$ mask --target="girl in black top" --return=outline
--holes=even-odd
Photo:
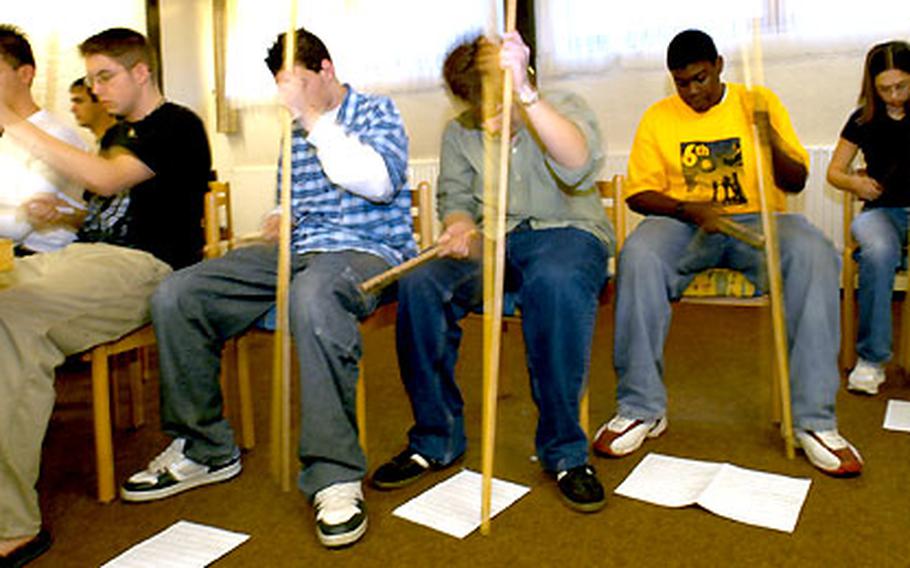
[[[910,115],[910,45],[902,41],[892,41],[874,46],[867,54],[858,108],[853,112],[843,129],[827,172],[827,180],[835,187],[852,193],[865,202],[863,210],[851,225],[851,231],[859,246],[859,328],[857,344],[858,363],[849,376],[848,390],[876,394],[885,377],[883,366],[891,356],[892,340],[891,303],[895,272],[900,264],[903,250],[907,243],[908,211],[910,204]],[[863,153],[866,168],[853,170],[851,165],[859,150]]]

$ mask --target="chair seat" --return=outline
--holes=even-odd
[[[750,298],[759,295],[755,286],[742,272],[724,268],[712,268],[699,273],[683,293],[684,298],[722,297],[727,298]]]

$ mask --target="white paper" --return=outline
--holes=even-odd
[[[669,507],[682,507],[694,504],[716,475],[722,464],[673,457],[649,452],[624,481],[613,491],[617,494]]]
[[[616,490],[617,494],[669,507],[680,507],[697,504],[714,513],[740,522],[787,532],[793,532],[811,483],[809,479],[795,478],[746,469],[723,463],[683,459],[651,453],[643,459]]]
[[[479,527],[481,523],[481,494],[482,478],[481,474],[468,470],[463,470],[393,510],[393,515],[431,528],[458,538],[463,538]],[[528,487],[497,479],[492,480],[491,517],[496,515],[530,491]]]
[[[224,530],[186,521],[179,521],[161,532],[131,548],[102,566],[102,568],[201,568],[210,564],[247,540],[249,535]]]
[[[811,483],[810,479],[796,478],[741,468],[730,464],[724,464],[708,487],[700,496],[697,503],[708,510],[725,517],[744,523],[792,533],[795,528],[802,506],[807,496]]]
[[[887,408],[883,425],[884,429],[899,431],[910,432],[910,401],[895,400],[893,399],[888,401]]]

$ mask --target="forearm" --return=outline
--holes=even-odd
[[[685,202],[676,199],[658,191],[651,190],[647,190],[631,196],[627,200],[627,204],[629,208],[638,213],[644,215],[658,215],[670,217],[683,221],[690,221],[685,216]]]
[[[580,128],[574,123],[558,112],[550,103],[541,99],[535,103],[523,108],[529,124],[543,144],[546,152],[557,162],[566,168],[575,169],[583,167],[588,161],[590,154],[586,139]]]
[[[317,122],[313,129],[309,134],[308,139],[315,147],[326,176],[334,183],[351,192],[373,201],[387,201],[394,192],[385,162],[380,154],[370,146],[361,142],[355,137],[346,135],[340,125],[326,118]]]
[[[805,165],[799,160],[795,159],[781,147],[779,143],[772,142],[771,146],[772,164],[775,184],[784,191],[791,193],[797,193],[803,190],[808,176],[808,171]]]
[[[139,170],[135,167],[128,171],[109,160],[74,147],[46,133],[25,120],[4,126],[6,133],[28,149],[31,154],[44,161],[64,176],[75,181],[80,188],[77,195],[67,194],[71,198],[80,200],[83,187],[101,195],[113,195],[138,183],[136,174]],[[141,164],[137,159],[131,158],[134,163]],[[152,176],[150,171],[145,179]]]

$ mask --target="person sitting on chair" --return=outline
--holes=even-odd
[[[499,140],[506,136],[512,148],[508,190],[505,288],[515,295],[520,306],[532,392],[539,411],[535,448],[542,467],[556,478],[561,495],[569,506],[580,511],[598,511],[605,503],[603,488],[588,461],[588,440],[579,423],[580,400],[586,387],[595,320],[614,236],[595,185],[603,158],[599,128],[592,110],[575,94],[553,92],[542,97],[528,77],[529,50],[518,33],[508,33],[498,46],[482,37],[457,45],[445,60],[443,74],[452,93],[471,107],[449,123],[443,135],[438,186],[438,206],[444,229],[438,240],[440,256],[400,280],[396,334],[401,376],[410,399],[415,422],[409,432],[407,449],[373,472],[372,483],[378,489],[394,489],[412,482],[431,470],[451,466],[466,450],[463,402],[453,375],[461,336],[459,321],[482,304],[482,264],[476,258],[478,227],[483,225],[484,141],[491,133]],[[488,80],[500,101],[502,68],[512,75],[517,96],[511,133],[500,134],[501,116],[482,117],[481,84]]]
[[[859,276],[859,323],[856,347],[858,361],[848,377],[847,390],[874,395],[885,380],[884,364],[892,357],[892,323],[891,310],[895,273],[900,265],[907,242],[908,210],[910,203],[910,45],[903,41],[892,41],[874,46],[867,54],[859,102],[861,106],[852,113],[842,131],[828,168],[827,179],[834,187],[853,193],[864,202],[863,210],[852,223],[851,231],[858,244]],[[857,172],[851,171],[851,164],[861,149],[867,168]]]
[[[354,544],[366,532],[367,520],[361,485],[367,464],[358,440],[354,397],[363,342],[357,324],[375,310],[381,298],[361,292],[359,284],[415,254],[407,182],[408,141],[399,113],[390,98],[361,93],[338,81],[330,54],[319,37],[301,28],[297,32],[293,71],[283,69],[285,34],[268,50],[267,65],[275,77],[282,102],[295,117],[291,170],[292,197],[291,278],[289,294],[290,325],[300,364],[299,489],[315,505],[317,538],[328,548]],[[120,492],[125,501],[147,501],[166,497],[197,486],[227,480],[239,474],[242,465],[231,426],[222,414],[219,368],[223,342],[251,327],[276,304],[278,247],[274,243],[246,247],[173,274],[159,287],[152,300],[152,315],[159,347],[162,421],[164,431],[175,439],[147,468],[126,480]],[[263,234],[277,242],[279,214],[270,214],[264,221]]]
[[[658,437],[667,427],[663,351],[671,316],[670,301],[677,300],[698,272],[717,266],[740,270],[760,289],[767,287],[763,253],[740,241],[717,231],[719,223],[729,218],[757,231],[760,227],[759,174],[753,137],[753,119],[770,139],[771,171],[775,186],[768,193],[778,233],[789,346],[789,366],[797,441],[813,465],[834,476],[858,475],[863,467],[860,453],[838,433],[834,400],[840,383],[838,367],[839,269],[837,256],[831,243],[801,215],[783,214],[784,194],[802,191],[807,177],[808,154],[799,143],[785,107],[769,89],[757,88],[750,92],[741,85],[721,82],[724,63],[709,35],[695,29],[680,32],[669,44],[666,61],[678,93],[651,106],[642,117],[631,151],[626,189],[628,207],[648,217],[632,232],[618,258],[614,350],[617,414],[597,430],[593,446],[597,454],[618,458],[636,451],[646,438]],[[744,198],[721,206],[712,183],[735,173]]]
[[[108,109],[124,119],[105,134],[100,155],[77,149],[49,135],[0,100],[0,126],[39,159],[93,193],[77,241],[61,249],[17,259],[13,271],[0,275],[0,559],[12,564],[47,548],[50,539],[42,528],[35,484],[39,474],[41,446],[54,403],[54,370],[67,356],[118,338],[149,321],[149,298],[157,285],[174,268],[182,267],[201,259],[203,237],[200,222],[211,163],[208,143],[203,123],[190,109],[165,101],[155,81],[155,59],[146,38],[133,30],[113,28],[92,36],[80,44],[89,83]],[[28,210],[49,223],[75,223],[83,219],[67,219],[60,200],[49,197]]]

